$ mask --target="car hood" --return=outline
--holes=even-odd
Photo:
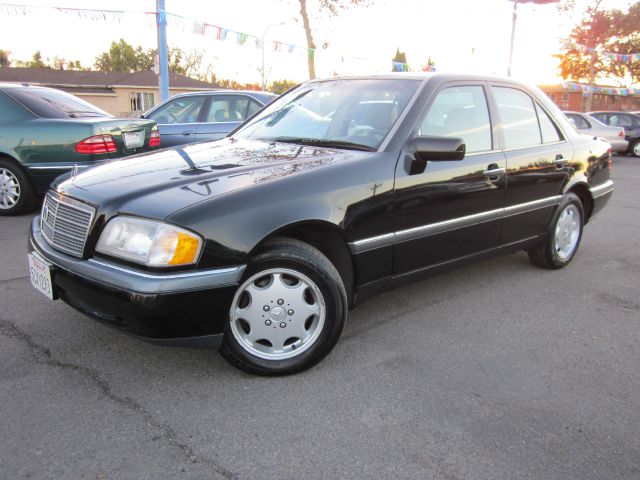
[[[177,211],[194,204],[234,191],[267,182],[278,181],[286,177],[305,173],[331,163],[366,156],[367,152],[280,143],[224,139],[219,141],[194,144],[170,148],[113,161],[92,168],[73,176],[60,177],[51,187],[57,192],[92,204],[107,216],[118,213],[125,213],[162,219]]]

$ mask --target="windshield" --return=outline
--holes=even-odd
[[[67,118],[90,117],[97,117],[110,116],[108,113],[77,97],[59,90],[33,87],[17,87],[15,88],[8,88],[4,91],[22,104],[31,111],[40,117],[49,118]]]
[[[340,79],[305,84],[277,100],[233,135],[240,138],[266,141],[294,143],[366,150],[377,150],[408,103],[420,83],[420,80],[394,79]]]

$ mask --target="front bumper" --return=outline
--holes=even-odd
[[[52,281],[59,296],[64,302],[85,314],[110,326],[152,342],[167,345],[177,345],[216,348],[220,345],[233,296],[245,269],[244,265],[228,268],[161,274],[140,271],[96,259],[78,259],[55,250],[46,242],[40,230],[38,216],[32,222],[29,245],[29,251],[34,251],[54,266]]]

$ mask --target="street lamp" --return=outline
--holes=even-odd
[[[280,22],[278,23],[271,24],[265,27],[262,37],[261,44],[262,42],[262,65],[261,70],[262,90],[264,91],[266,87],[265,64],[265,38],[267,31],[272,27],[285,25],[285,22]]]
[[[513,2],[512,26],[511,35],[510,47],[509,54],[509,60],[507,74],[508,77],[511,77],[512,71],[512,62],[514,46],[515,33],[516,29],[517,15],[517,7],[519,3],[521,4],[525,3],[544,4],[557,3],[561,0],[508,0]]]

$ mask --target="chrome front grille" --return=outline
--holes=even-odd
[[[57,249],[77,257],[82,257],[90,226],[95,213],[94,208],[79,201],[49,192],[46,196],[43,205],[41,215],[41,231],[47,242]]]

